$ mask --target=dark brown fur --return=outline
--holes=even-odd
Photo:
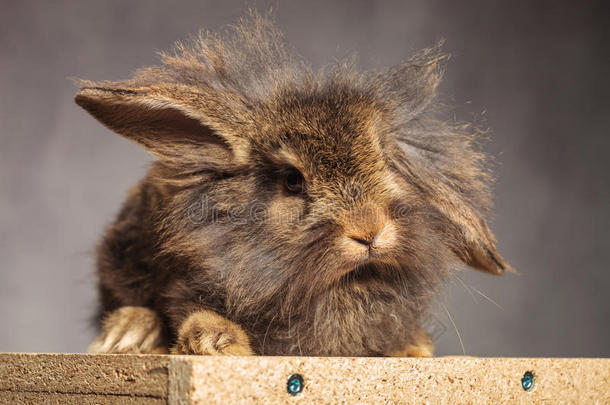
[[[112,130],[142,145],[158,157],[145,179],[132,191],[115,223],[109,228],[98,252],[98,269],[103,315],[125,306],[144,307],[156,310],[165,325],[166,341],[187,348],[189,338],[201,340],[202,331],[180,332],[182,324],[194,314],[212,311],[244,329],[255,354],[350,355],[365,356],[401,353],[418,342],[422,320],[439,284],[459,260],[478,269],[499,275],[507,266],[497,252],[484,218],[490,203],[483,155],[472,147],[476,132],[469,127],[437,120],[432,102],[441,76],[444,57],[435,47],[384,73],[358,73],[350,62],[316,72],[286,49],[281,35],[267,18],[254,14],[235,26],[228,40],[206,34],[186,45],[178,44],[175,55],[162,54],[163,65],[139,71],[132,80],[121,82],[83,83],[75,101]],[[306,182],[303,195],[290,194],[282,181],[287,166],[300,170]],[[370,240],[381,232],[385,235],[367,251],[357,240]]]

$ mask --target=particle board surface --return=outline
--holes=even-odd
[[[107,404],[118,403],[151,404],[314,403],[395,403],[416,404],[433,403],[466,404],[506,403],[567,404],[610,404],[610,359],[516,358],[490,358],[448,357],[428,359],[399,358],[291,357],[217,357],[146,355],[30,354],[0,354],[0,403],[44,403]],[[293,396],[287,392],[287,379],[297,372],[304,380],[303,392]],[[523,390],[521,379],[527,370],[535,374],[534,387],[528,391]]]

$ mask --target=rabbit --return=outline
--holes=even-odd
[[[116,220],[109,226],[97,251],[101,332],[88,349],[93,353],[163,353],[209,355],[397,356],[433,356],[433,344],[421,326],[436,295],[456,267],[463,264],[491,274],[501,274],[510,267],[498,253],[495,240],[485,220],[491,206],[489,160],[476,146],[478,130],[473,126],[440,119],[436,95],[447,58],[439,45],[419,52],[406,61],[383,72],[359,72],[353,60],[342,61],[316,71],[292,51],[270,15],[251,12],[223,35],[203,34],[177,45],[173,53],[161,53],[161,65],[140,70],[130,80],[113,82],[82,81],[74,101],[110,130],[144,147],[156,157],[144,179],[130,192]]]

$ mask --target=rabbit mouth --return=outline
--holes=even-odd
[[[364,282],[375,279],[378,279],[380,275],[378,271],[377,266],[372,262],[368,262],[366,263],[357,265],[345,274],[343,278],[349,281],[356,282]]]
[[[349,271],[345,273],[340,277],[342,282],[361,284],[373,284],[377,285],[380,283],[384,284],[388,283],[393,284],[396,280],[395,274],[402,268],[399,264],[394,262],[372,261],[366,261],[355,266]]]

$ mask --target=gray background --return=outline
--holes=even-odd
[[[383,68],[407,58],[412,52],[446,37],[446,50],[453,54],[441,92],[443,100],[454,107],[458,119],[475,119],[492,129],[486,149],[496,157],[496,206],[493,226],[503,255],[521,274],[493,277],[465,269],[445,292],[431,327],[441,332],[437,338],[438,354],[462,354],[460,342],[445,307],[457,326],[467,354],[498,356],[610,356],[609,186],[609,61],[607,12],[599,2],[439,1],[310,1],[276,3],[278,23],[299,52],[318,66],[357,50],[364,68]],[[127,78],[136,67],[158,63],[154,51],[168,49],[174,42],[203,27],[215,30],[237,19],[248,5],[266,9],[270,2],[216,1],[159,2],[148,1],[2,1],[0,10],[0,351],[83,352],[94,333],[87,323],[95,303],[92,251],[105,225],[113,218],[128,189],[143,175],[151,159],[144,151],[102,127],[73,103],[75,89],[68,76],[98,80]]]

